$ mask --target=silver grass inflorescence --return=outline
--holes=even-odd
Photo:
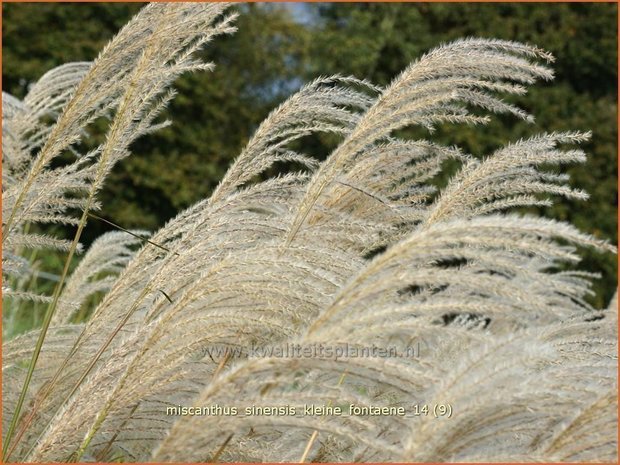
[[[441,123],[485,124],[489,113],[508,113],[531,122],[532,116],[501,99],[498,94],[525,94],[525,85],[552,78],[550,54],[535,47],[501,40],[465,39],[438,47],[410,65],[384,89],[349,76],[320,77],[304,87],[267,116],[211,196],[182,212],[146,240],[124,232],[107,234],[93,244],[56,298],[48,329],[35,330],[5,343],[3,351],[3,430],[13,418],[16,426],[5,459],[35,462],[78,460],[123,461],[608,461],[616,460],[617,298],[602,312],[586,303],[593,275],[575,269],[581,246],[615,254],[616,248],[565,223],[509,212],[513,207],[548,205],[554,195],[585,200],[588,195],[567,185],[568,177],[548,171],[550,166],[584,162],[585,153],[563,147],[588,139],[590,133],[572,132],[544,134],[512,143],[481,160],[454,147],[396,137],[395,131],[414,124],[431,130]],[[45,74],[23,102],[3,93],[3,218],[3,273],[23,277],[32,271],[22,249],[48,247],[71,251],[72,244],[29,232],[26,224],[57,222],[82,226],[89,209],[98,208],[95,196],[114,163],[129,155],[130,142],[162,125],[153,120],[174,94],[169,85],[183,72],[211,68],[192,57],[211,37],[234,30],[225,5],[180,3],[147,5],[90,64],[69,64]],[[166,408],[178,406],[299,407],[305,404],[375,407],[452,404],[453,417],[412,416],[310,415],[259,416],[227,415],[166,416]],[[418,342],[425,347],[420,357],[253,357],[250,349],[268,351],[289,344],[304,346],[394,347],[401,353]],[[341,135],[341,142],[323,163],[292,147],[293,142],[318,131]],[[89,153],[79,153],[78,144],[92,121],[104,116],[111,120],[105,143]],[[93,292],[106,292],[86,322],[72,325],[72,316]],[[448,159],[462,166],[440,190],[432,182]],[[75,160],[57,169],[49,162],[69,150]],[[276,163],[289,168],[267,180],[260,176]],[[26,369],[38,342],[43,341],[28,383]],[[207,350],[225,347],[227,355],[213,358]],[[68,213],[75,207],[85,209],[81,221]],[[14,417],[24,387],[22,413]],[[56,118],[51,126],[42,123],[43,116]]]

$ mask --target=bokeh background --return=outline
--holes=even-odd
[[[173,121],[173,126],[135,142],[132,156],[117,165],[100,197],[104,209],[98,214],[126,228],[155,230],[184,208],[209,195],[234,158],[269,111],[304,83],[322,74],[351,74],[384,86],[414,59],[435,46],[453,39],[470,36],[500,38],[536,44],[556,55],[554,82],[534,85],[526,96],[514,99],[537,118],[534,126],[506,117],[495,117],[488,127],[445,126],[433,135],[434,140],[448,144],[457,144],[474,155],[485,156],[505,143],[542,132],[569,130],[593,130],[592,141],[582,146],[589,156],[588,164],[569,168],[573,184],[591,193],[590,202],[573,202],[560,199],[553,207],[544,209],[545,216],[568,221],[595,236],[617,242],[617,7],[616,3],[527,4],[389,3],[310,3],[266,4],[239,4],[234,7],[241,13],[236,34],[215,40],[205,51],[206,58],[217,65],[215,72],[186,75],[175,84],[179,94],[164,115]],[[91,60],[143,4],[137,3],[71,3],[53,4],[3,3],[2,89],[20,98],[44,72],[65,62]],[[603,274],[594,286],[597,294],[591,301],[598,307],[605,306],[617,284],[616,257],[586,251],[582,267]],[[316,137],[305,141],[317,157],[324,157],[336,141],[329,137]],[[111,226],[91,219],[83,236],[86,245]],[[63,256],[43,256],[41,268],[52,274],[62,266]],[[423,132],[411,128],[409,136],[425,136]],[[73,231],[56,230],[57,234],[73,235]]]

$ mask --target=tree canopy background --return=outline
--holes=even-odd
[[[432,137],[439,142],[458,146],[480,157],[507,143],[540,132],[568,130],[593,130],[592,141],[581,146],[589,156],[587,164],[568,168],[573,183],[591,194],[589,202],[573,202],[562,199],[544,212],[547,216],[572,222],[582,230],[617,243],[617,5],[612,3],[520,4],[370,3],[352,4],[318,3],[314,4],[240,4],[235,7],[241,12],[237,34],[219,39],[207,46],[206,57],[217,65],[214,72],[185,76],[177,82],[178,95],[165,113],[173,125],[134,144],[133,155],[115,168],[100,199],[103,204],[102,216],[126,228],[155,230],[181,210],[209,194],[267,113],[302,84],[320,75],[351,74],[384,86],[406,66],[428,50],[453,39],[471,36],[499,38],[535,44],[555,54],[556,80],[534,86],[518,102],[537,118],[534,125],[497,115],[487,127],[444,126]],[[45,4],[3,3],[3,90],[20,98],[44,72],[66,62],[91,60],[143,4],[131,3]],[[595,283],[596,305],[602,307],[615,291],[617,280],[616,258],[585,251],[584,268],[604,275]],[[336,143],[328,136],[306,141],[320,158]],[[111,227],[104,223],[91,220],[83,236],[86,244]],[[410,129],[411,137],[425,134],[417,129]]]

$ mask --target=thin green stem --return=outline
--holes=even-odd
[[[106,172],[105,168],[109,157],[112,151],[111,142],[116,141],[116,135],[119,131],[119,121],[122,121],[127,111],[127,103],[128,97],[133,93],[133,86],[130,85],[126,94],[126,98],[120,105],[115,121],[111,127],[109,139],[99,161],[96,176],[91,187],[87,201],[83,211],[62,272],[61,278],[55,289],[52,301],[48,307],[40,334],[28,368],[28,370],[10,425],[8,432],[3,445],[3,462],[8,459],[13,448],[9,450],[10,441],[18,420],[32,377],[41,349],[53,315],[58,303],[67,276],[71,261],[77,248],[83,230],[86,224],[90,209],[100,182]]]
[[[155,33],[149,40],[144,52],[133,73],[133,77],[118,108],[116,116],[108,134],[106,144],[99,161],[96,175],[91,187],[87,201],[62,274],[61,279],[56,288],[52,302],[48,308],[42,331],[39,336],[33,357],[31,361],[26,379],[4,445],[3,456],[4,461],[11,455],[6,453],[10,439],[16,426],[18,417],[30,383],[37,359],[52,317],[58,303],[60,294],[67,274],[70,262],[76,249],[88,216],[89,211],[100,183],[106,173],[108,159],[116,148],[115,144],[121,137],[124,123],[130,120],[132,107],[131,103],[133,95],[136,91],[136,83],[142,76],[142,71],[148,63],[153,48],[156,44]],[[94,366],[101,355],[126,321],[133,312],[129,311],[105,343],[99,350],[68,396],[67,400],[75,393],[83,381]],[[103,421],[107,412],[101,411],[98,416]],[[148,292],[148,287],[142,290],[142,296]],[[90,442],[90,439],[84,443],[86,448]]]
[[[131,231],[113,222],[92,213],[88,213],[89,216],[93,218],[104,222],[116,228],[133,236],[142,241],[150,244],[170,253],[171,250],[159,244],[154,242]],[[180,255],[176,252],[171,252],[176,255]]]
[[[11,421],[8,431],[3,443],[3,461],[6,462],[9,457],[9,447],[11,439],[19,418],[21,411],[40,353],[43,344],[52,319],[53,314],[57,307],[70,265],[80,240],[82,232],[87,220],[88,211],[94,198],[95,191],[93,189],[90,194],[80,220],[77,231],[72,242],[60,279],[55,288],[51,303],[47,309],[41,330],[38,337],[28,368],[26,376]]]
[[[66,404],[76,391],[95,365],[103,353],[141,303],[143,298],[150,292],[151,288],[150,284],[145,287],[110,335],[105,342],[99,349],[72,389],[60,405]],[[60,373],[67,364],[73,354],[77,351],[78,344],[77,340],[71,353],[66,357],[62,365],[57,371],[47,390],[42,396],[43,400],[49,393],[56,382]],[[27,455],[28,456],[36,446],[37,442],[34,442],[31,448]],[[80,340],[84,333],[82,333],[79,338]]]

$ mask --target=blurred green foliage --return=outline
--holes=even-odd
[[[566,220],[599,237],[617,241],[617,4],[544,4],[372,3],[348,4],[327,3],[299,5],[240,4],[239,32],[229,37],[219,38],[207,47],[206,58],[217,65],[214,72],[185,76],[176,83],[179,94],[165,114],[175,124],[134,144],[134,155],[116,167],[100,197],[104,206],[101,215],[127,228],[155,229],[181,210],[209,194],[265,115],[301,84],[319,75],[350,74],[384,85],[424,52],[450,40],[468,36],[491,37],[531,43],[552,52],[558,59],[553,65],[557,76],[552,83],[539,83],[517,101],[537,118],[533,125],[498,116],[488,126],[472,128],[449,125],[438,129],[433,138],[446,144],[457,144],[474,155],[485,156],[505,143],[540,132],[564,130],[593,130],[592,141],[582,146],[590,157],[586,165],[568,168],[573,183],[592,194],[588,203],[561,201],[543,213],[551,217]],[[142,4],[24,4],[4,3],[3,8],[3,90],[23,98],[29,84],[53,67],[69,61],[92,60],[118,29],[140,8]],[[611,297],[617,282],[616,257],[585,251],[583,267],[604,275],[595,285],[597,295],[593,302],[600,307]],[[309,141],[315,154],[322,157],[335,140],[321,137]],[[90,221],[84,237],[87,243],[108,229],[107,225]],[[425,135],[419,130],[409,130],[411,136]]]

